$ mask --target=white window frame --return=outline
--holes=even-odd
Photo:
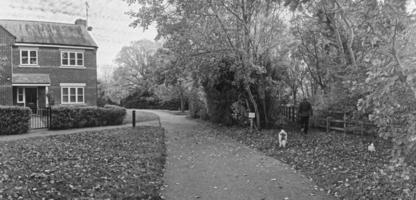
[[[28,66],[32,67],[35,66],[39,66],[39,58],[38,49],[36,48],[20,48],[20,65],[23,66]],[[34,64],[30,64],[30,60],[31,58],[30,53],[31,51],[35,51],[36,53],[36,63]],[[23,51],[27,51],[28,53],[28,63],[26,64],[23,63],[23,58],[22,53]]]
[[[61,50],[60,53],[61,67],[66,68],[84,68],[85,66],[85,53],[84,51],[76,50]],[[71,65],[70,62],[70,53],[75,53],[75,65]],[[68,63],[65,65],[64,66],[63,59],[63,54],[65,54],[66,53],[68,55],[67,60],[68,58]],[[78,65],[78,54],[82,54],[82,65]]]
[[[17,103],[21,103],[25,104],[25,88],[17,88],[16,97],[16,101]],[[19,101],[19,89],[22,89],[23,94],[22,92],[23,100],[21,101]]]
[[[85,88],[86,84],[84,83],[62,83],[60,84],[61,90],[61,104],[85,104]],[[68,88],[68,102],[64,102],[63,97],[64,96],[63,93],[64,88]],[[78,101],[78,88],[82,88],[82,93],[83,101],[81,102]],[[75,102],[71,102],[71,88],[75,88]]]

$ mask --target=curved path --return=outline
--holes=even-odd
[[[279,161],[247,147],[229,138],[217,135],[211,131],[207,124],[185,118],[185,116],[174,115],[163,111],[150,111],[160,116],[163,124],[167,131],[166,137],[167,147],[167,164],[164,179],[163,196],[168,200],[188,200],[192,199],[221,200],[276,200],[280,199],[307,200],[317,200],[334,199],[324,194],[313,189],[314,184],[304,177],[297,173],[288,166]]]

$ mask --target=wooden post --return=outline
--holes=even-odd
[[[288,108],[289,107],[285,106],[285,117],[288,118],[289,118],[288,112]]]
[[[330,124],[329,119],[329,117],[327,117],[326,120],[326,133],[329,133],[329,129],[330,125],[329,122]]]
[[[250,121],[250,133],[254,132],[253,131],[253,120],[251,117],[249,121]]]
[[[295,122],[295,106],[292,106],[292,121]]]
[[[253,130],[254,123],[253,122],[255,121],[253,121],[256,116],[255,117],[255,113],[251,112],[249,112],[249,115],[248,115],[250,123],[250,131],[252,134]]]
[[[159,127],[162,127],[161,122],[160,116],[159,118],[158,116]]]
[[[293,105],[292,107],[291,105],[291,119],[293,123],[294,121],[294,110],[295,110]]]
[[[345,112],[343,116],[343,122],[344,120],[343,124],[344,134],[346,133],[347,129],[347,117]]]
[[[136,112],[134,109],[132,112],[132,126],[135,127],[136,125]]]
[[[49,130],[51,128],[52,118],[52,107],[48,107],[47,110],[48,114],[47,127]]]
[[[298,122],[298,116],[299,118],[298,113],[296,108],[294,105],[294,121],[295,123]]]

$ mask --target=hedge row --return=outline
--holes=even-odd
[[[121,105],[127,108],[144,109],[154,109],[173,110],[179,110],[181,105],[179,99],[173,99],[169,101],[162,101],[156,98],[150,97],[138,97],[140,98],[132,99],[125,99],[121,101]],[[187,109],[187,102],[185,105],[185,109]]]
[[[117,125],[121,125],[126,114],[126,109],[118,106],[111,105],[107,105],[103,107],[89,106],[62,106],[52,106],[51,115],[51,120],[50,129],[67,129],[74,128],[91,127],[98,126]]]
[[[30,124],[30,119],[31,111],[29,108],[14,106],[0,106],[0,135],[9,135],[26,133],[28,131]]]

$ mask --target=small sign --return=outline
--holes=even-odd
[[[249,113],[248,117],[251,118],[255,118],[255,113],[253,112],[249,112]]]

